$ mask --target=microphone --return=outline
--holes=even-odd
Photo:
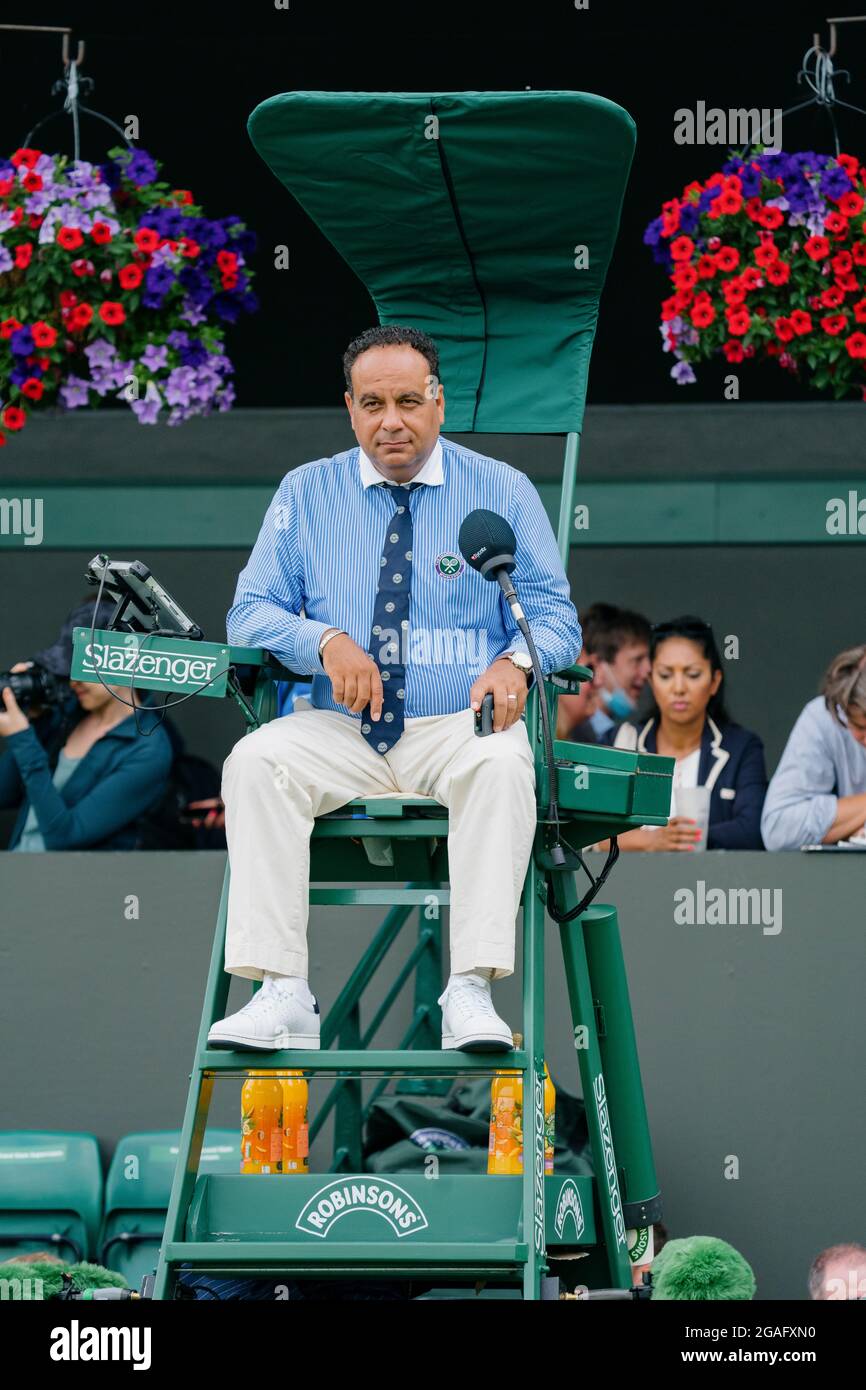
[[[553,864],[558,867],[565,865],[565,855],[560,841],[557,778],[548,705],[543,686],[544,676],[533,637],[510,576],[516,568],[517,541],[512,528],[505,518],[487,509],[477,509],[463,518],[458,537],[458,544],[465,561],[487,580],[498,582],[519,629],[526,641],[538,687],[546,759],[548,771],[548,802],[546,818],[551,826],[552,839],[549,847]]]

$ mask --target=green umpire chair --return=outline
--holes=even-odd
[[[441,914],[449,904],[446,810],[428,799],[398,796],[360,800],[316,822],[311,848],[311,904],[388,909],[381,927],[322,1026],[321,1050],[251,1054],[208,1049],[208,1028],[226,1013],[229,984],[223,965],[229,874],[227,866],[155,1288],[157,1298],[174,1297],[181,1268],[271,1279],[402,1279],[412,1286],[471,1290],[479,1283],[530,1301],[555,1295],[569,1267],[591,1286],[632,1287],[632,1259],[661,1212],[615,908],[593,901],[616,859],[616,834],[639,824],[665,824],[669,811],[673,759],[545,739],[545,712],[554,729],[558,698],[591,677],[578,666],[552,675],[530,694],[525,721],[536,764],[538,828],[522,897],[522,1045],[506,1061],[523,1076],[523,1175],[438,1174],[426,1163],[397,1181],[362,1170],[361,1133],[366,1109],[388,1084],[435,1096],[461,1076],[493,1075],[503,1058],[441,1050],[436,999],[442,983]],[[439,345],[448,434],[563,435],[565,448],[559,509],[551,518],[564,562],[576,536],[575,489],[590,353],[634,145],[634,124],[621,107],[575,91],[478,93],[286,93],[255,109],[248,128],[256,149],[367,287],[381,322],[412,325],[429,333]],[[329,1168],[307,1174],[225,1174],[203,1171],[202,1149],[214,1084],[231,1077],[237,1085],[253,1070],[302,1073],[333,1084],[311,1128],[335,1111],[335,1146]],[[544,1174],[544,936],[546,913],[559,923],[575,1050],[592,1152],[594,1175]],[[231,689],[252,729],[274,717],[275,681],[288,675],[265,650],[228,648]],[[371,1021],[362,1029],[361,996],[414,910],[419,916],[418,940]],[[412,1021],[397,1047],[377,1047],[375,1036],[391,1002],[413,980]],[[582,850],[608,836],[613,846],[601,872],[594,875]],[[481,440],[479,450],[508,458],[508,440]],[[351,920],[347,911],[346,954],[351,954]]]

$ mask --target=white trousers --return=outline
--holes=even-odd
[[[293,713],[271,721],[240,739],[224,762],[222,784],[230,867],[225,968],[228,973],[259,980],[263,973],[308,976],[309,841],[315,817],[341,807],[357,796],[409,791],[436,799],[449,810],[450,920],[451,969],[455,973],[488,966],[496,979],[514,973],[515,921],[536,825],[534,765],[524,722],[482,738],[475,735],[472,710],[406,720],[402,736],[387,755],[380,755],[362,738],[358,722],[347,715],[298,705]]]

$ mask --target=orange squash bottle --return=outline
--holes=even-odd
[[[523,1170],[523,1078],[519,1071],[498,1070],[491,1086],[491,1112],[488,1157],[488,1173],[505,1174],[521,1174]],[[545,1173],[553,1173],[555,1120],[555,1090],[545,1062],[544,1073],[544,1105]],[[513,1034],[514,1048],[519,1049],[522,1045],[522,1034]]]
[[[281,1172],[282,1154],[282,1121],[283,1093],[281,1084],[273,1072],[259,1071],[250,1073],[242,1088],[241,1105],[241,1161],[240,1170],[242,1174],[271,1174]]]
[[[282,1173],[307,1173],[309,1169],[308,1084],[300,1069],[278,1074],[282,1086],[283,1106],[282,1131]]]

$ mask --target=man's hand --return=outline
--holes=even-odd
[[[470,703],[473,711],[479,711],[484,696],[491,691],[494,696],[494,733],[508,728],[520,718],[526,705],[528,691],[527,678],[507,657],[500,657],[474,682],[470,692]]]
[[[383,687],[378,667],[369,654],[365,652],[346,634],[341,634],[329,640],[322,654],[322,660],[325,671],[331,680],[335,702],[344,706],[352,713],[359,713],[370,704],[372,721],[378,721],[381,715],[383,700]]]
[[[0,711],[0,735],[7,736],[23,730],[29,727],[29,720],[27,716],[21,709],[10,687],[5,685],[2,690],[3,707]]]

